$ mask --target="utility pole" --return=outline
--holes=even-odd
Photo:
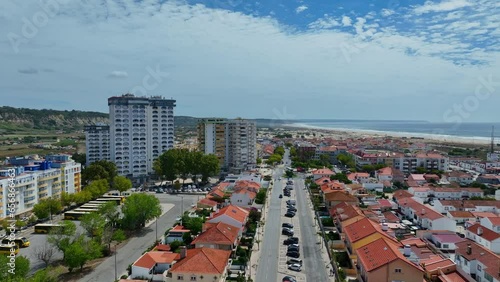
[[[116,256],[117,252],[117,245],[115,241],[115,252],[114,256],[115,262],[115,281],[118,280],[117,275],[117,260]]]

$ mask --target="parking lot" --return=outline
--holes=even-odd
[[[288,269],[287,261],[291,258],[286,256],[288,246],[284,245],[283,241],[289,237],[280,233],[279,245],[278,266],[278,281],[281,282],[285,276],[289,276],[293,277],[298,281],[306,281],[306,277],[305,272],[307,271],[303,262],[300,272]],[[281,200],[281,217],[280,228],[282,223],[290,223],[294,226],[293,229],[294,233],[293,237],[298,237],[299,241],[299,250],[300,256],[298,259],[304,260],[303,253],[303,241],[302,239],[298,213],[301,211],[297,209],[297,215],[291,218],[284,216],[287,211],[287,206],[286,201],[291,200],[296,200],[296,188],[292,189],[289,197],[285,196],[281,190],[279,194],[283,194],[283,198]],[[286,185],[286,179],[283,179],[283,187],[287,186]]]

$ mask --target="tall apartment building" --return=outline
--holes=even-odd
[[[228,132],[227,127],[227,119],[215,118],[208,118],[206,119],[200,119],[198,125],[198,150],[207,154],[212,154],[216,155],[219,159],[221,167],[227,167],[226,157],[228,152],[227,151],[228,148],[227,143]]]
[[[15,191],[15,215],[21,215],[29,211],[42,199],[53,197],[59,198],[62,191],[70,194],[81,191],[81,164],[72,160],[70,155],[59,154],[57,155],[48,155],[44,160],[37,156],[13,158],[7,160],[7,166],[0,169],[0,219],[10,215],[6,205],[9,203],[9,185],[14,185]]]
[[[256,144],[256,122],[240,119],[228,119],[210,118],[208,119],[200,119],[198,126],[198,142],[199,150],[207,154],[214,154],[219,158],[222,167],[230,171],[239,171],[254,167],[256,164],[257,155]]]
[[[85,134],[86,140],[86,166],[96,161],[103,160],[110,160],[110,128],[108,125],[100,124],[94,125],[88,125],[84,127]]]
[[[160,96],[146,97],[137,97],[131,94],[126,94],[121,96],[112,97],[108,99],[110,115],[110,158],[116,165],[119,174],[133,178],[143,177],[153,172],[153,161],[161,155],[166,150],[173,148],[174,142],[174,114],[175,100],[170,99],[166,99]]]

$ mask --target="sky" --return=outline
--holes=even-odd
[[[182,1],[148,0],[1,0],[0,8],[0,105],[42,109],[108,111],[107,97],[131,93],[141,96],[159,95],[177,100],[176,115],[286,119],[334,119],[425,120],[439,122],[490,122],[500,120],[500,0],[448,0],[442,1],[400,0],[277,0],[255,1],[232,0]]]

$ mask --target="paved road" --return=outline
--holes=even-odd
[[[278,197],[282,189],[282,182],[277,179],[283,175],[283,168],[277,168],[274,175],[274,186],[270,194],[269,199],[270,203],[268,212],[265,218],[265,224],[264,237],[261,246],[261,252],[256,274],[256,281],[268,281],[270,282],[277,281],[278,257],[278,253],[280,244],[279,240],[280,236],[281,224],[280,222],[281,218],[281,199]]]
[[[155,239],[156,229],[155,231],[156,224],[153,224],[142,230],[141,233],[130,239],[127,244],[119,248],[116,256],[117,264],[116,271],[119,279],[121,275],[126,274],[126,267],[136,261],[147,248],[151,246]],[[174,207],[158,219],[158,235],[159,236],[174,224],[176,218],[181,214],[181,197],[176,195],[162,194],[154,194],[159,198],[161,203],[169,203],[174,204]],[[105,260],[90,273],[79,280],[80,281],[98,282],[105,281],[114,281],[115,275],[115,257],[110,257]],[[193,201],[197,202],[198,196],[194,195],[184,195],[183,198],[184,206],[183,204],[184,211],[190,209]]]
[[[316,233],[314,226],[313,228],[314,218],[312,208],[308,204],[307,199],[308,195],[305,186],[303,178],[294,178],[295,190],[294,188],[297,200],[297,207],[298,211],[297,215],[299,219],[302,244],[302,258],[304,262],[304,270],[306,274],[306,281],[329,281],[326,269],[326,265],[323,260],[321,252],[324,251],[324,244],[317,244],[320,238]]]

